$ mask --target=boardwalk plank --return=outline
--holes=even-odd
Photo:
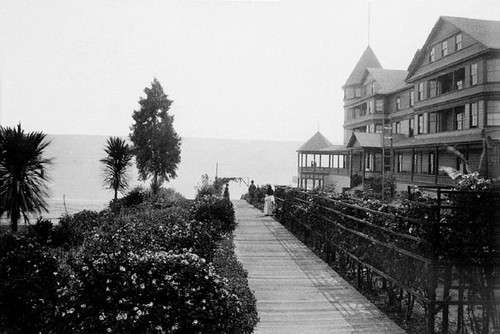
[[[344,280],[340,276],[274,219],[265,216],[258,210],[250,206],[245,201],[233,201],[238,225],[235,232],[236,254],[249,274],[249,286],[255,292],[260,320],[255,330],[255,334],[334,333],[364,333],[397,334],[405,332]]]

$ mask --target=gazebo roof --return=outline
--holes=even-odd
[[[318,131],[315,135],[314,135],[305,143],[298,149],[297,148],[297,152],[320,152],[324,149],[332,146],[331,142]]]

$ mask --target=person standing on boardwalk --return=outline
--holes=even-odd
[[[250,198],[250,203],[253,204],[255,199],[256,186],[254,184],[254,180],[252,180],[250,185],[248,189],[248,191]]]
[[[268,185],[266,192],[266,195],[264,203],[264,214],[267,216],[272,215],[274,210],[275,200],[274,196],[274,192],[271,186],[272,185]]]
[[[223,197],[229,200],[230,199],[228,185],[227,183],[223,193]]]

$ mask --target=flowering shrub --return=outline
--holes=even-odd
[[[194,219],[199,221],[213,224],[215,230],[213,235],[221,235],[225,233],[231,232],[235,229],[236,225],[234,213],[234,208],[231,202],[227,199],[217,196],[202,196],[195,201],[191,211]]]
[[[45,246],[39,243],[33,238],[22,235],[7,234],[0,237],[0,328],[8,329],[13,332],[30,333],[37,333],[48,326],[52,320],[57,300],[56,290],[58,269],[56,260]]]
[[[51,231],[48,224],[41,222],[30,240],[11,235],[0,241],[0,333],[3,329],[27,333],[235,333],[251,333],[256,323],[255,301],[247,285],[246,274],[230,255],[231,247],[219,254],[216,262],[222,275],[218,274],[211,263],[220,241],[235,227],[234,209],[230,201],[218,197],[201,199],[191,208],[161,203],[157,208],[149,202],[142,203],[128,213],[122,211],[119,215],[106,211],[98,213],[89,211],[63,217],[60,224]],[[36,239],[48,240],[44,246],[37,243]],[[58,255],[58,260],[49,254]],[[192,219],[195,214],[200,219]]]
[[[486,179],[479,177],[479,172],[474,172],[469,174],[464,174],[459,178],[455,189],[461,191],[485,191],[493,189],[493,184],[498,180],[494,179]]]
[[[227,279],[229,292],[234,295],[238,296],[238,305],[235,306],[242,311],[232,315],[230,321],[236,330],[235,333],[242,333],[240,334],[252,333],[259,319],[258,318],[256,307],[256,299],[248,285],[248,274],[236,257],[234,251],[234,245],[231,238],[224,238],[221,242],[214,256],[213,264],[216,272],[221,276]]]
[[[58,224],[52,229],[51,238],[51,244],[56,247],[63,247],[67,249],[71,247],[75,247],[82,244],[85,238],[85,235],[101,224],[104,220],[108,219],[106,212],[97,213],[96,211],[85,210],[71,215],[66,215],[62,216]]]
[[[102,253],[84,252],[75,260],[75,278],[66,286],[59,290],[59,297],[62,301],[57,314],[60,332],[85,333],[223,333],[234,332],[234,326],[229,320],[241,315],[241,302],[237,296],[228,291],[227,282],[221,279],[204,259],[188,251],[178,254],[174,252],[155,252],[149,251],[124,253],[119,251],[112,253]]]

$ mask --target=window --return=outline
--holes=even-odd
[[[355,118],[359,118],[360,116],[360,110],[361,109],[357,108],[355,110]]]
[[[369,124],[367,128],[367,132],[370,133],[374,133],[374,124]]]
[[[457,157],[456,162],[456,168],[458,171],[462,173],[466,173],[467,172],[466,169],[465,164],[463,160]]]
[[[414,106],[414,90],[412,90],[411,92],[410,90],[409,97],[409,106],[412,107]]]
[[[418,101],[420,101],[424,99],[424,83],[422,82],[418,84]]]
[[[395,122],[393,125],[393,127],[394,133],[399,134],[401,133],[401,123],[399,122]]]
[[[429,62],[434,62],[435,60],[435,46],[431,48],[429,55]]]
[[[437,80],[437,95],[445,94],[451,92],[453,89],[453,73],[448,73],[437,77],[436,82]]]
[[[476,101],[475,103],[472,103],[469,105],[470,109],[470,128],[474,128],[478,126],[478,104]]]
[[[401,108],[401,98],[402,97],[398,96],[396,98],[396,110],[400,110]]]
[[[372,82],[371,85],[371,93],[374,94],[375,92],[375,82]]]
[[[454,82],[454,88],[455,90],[459,90],[463,89],[464,85],[465,77],[465,68],[460,68],[454,72],[453,78]]]
[[[455,36],[455,51],[458,51],[462,49],[462,34],[459,34]]]
[[[488,82],[500,82],[500,59],[491,59],[487,61],[487,78]]]
[[[443,41],[441,47],[442,47],[441,50],[441,56],[444,57],[448,55],[448,41]]]
[[[344,90],[344,95],[346,99],[352,99],[354,96],[354,89],[350,88],[348,88]]]
[[[419,115],[418,116],[418,132],[416,133],[420,134],[423,134],[424,132],[424,116],[425,115],[421,114]]]
[[[490,126],[499,126],[500,124],[500,101],[488,101],[487,104],[487,125]]]
[[[376,100],[376,111],[378,112],[382,112],[383,110],[384,105],[383,104],[383,100]]]
[[[403,170],[403,155],[401,154],[397,154],[397,162],[396,171],[398,172],[402,172]]]
[[[382,133],[383,129],[382,125],[380,124],[376,124],[375,127],[375,133]]]
[[[362,96],[361,89],[362,88],[356,88],[355,91],[355,97],[360,97]]]
[[[374,112],[373,100],[370,100],[368,103],[368,112],[369,114],[373,114]]]
[[[412,118],[410,119],[409,120],[409,137],[413,137],[414,135],[414,119]]]
[[[436,96],[437,94],[437,80],[435,79],[433,79],[428,81],[428,94],[429,98],[432,98]]]
[[[417,174],[415,173],[419,173],[419,155],[418,153],[414,153],[413,156],[413,166],[412,173]]]
[[[429,154],[428,165],[428,173],[432,175],[436,174],[435,173],[435,154],[434,152],[430,152]]]
[[[463,118],[464,114],[463,111],[457,111],[455,114],[455,124],[454,129],[457,130],[462,130],[463,128]]]
[[[478,82],[478,64],[476,63],[472,64],[471,63],[470,74],[470,85],[476,85]]]
[[[364,116],[367,114],[367,104],[365,103],[361,105],[361,115]]]
[[[346,162],[345,157],[344,155],[340,155],[338,156],[339,162],[339,167],[342,168],[346,168]]]
[[[365,162],[365,170],[371,170],[372,168],[372,155],[371,153],[367,153],[366,155]]]
[[[437,126],[437,114],[436,112],[432,112],[428,114],[428,124],[429,122],[428,131],[430,133],[434,133],[439,132],[439,130]]]

